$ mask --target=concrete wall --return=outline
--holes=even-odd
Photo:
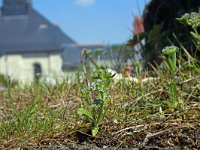
[[[5,55],[1,55],[0,58],[0,72],[1,74],[5,74]]]
[[[16,79],[22,82],[30,82],[30,81],[34,80],[34,64],[40,64],[42,70],[42,74],[46,76],[54,76],[59,75],[62,71],[62,59],[59,53],[30,53],[28,54],[9,54],[1,56],[0,57],[0,73],[5,74],[3,75],[9,76],[14,79]]]

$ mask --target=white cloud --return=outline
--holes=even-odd
[[[95,3],[95,0],[75,0],[75,4],[83,6],[89,6]]]

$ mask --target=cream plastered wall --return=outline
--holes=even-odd
[[[57,53],[30,53],[28,54],[10,54],[4,55],[0,57],[0,73],[5,74],[3,75],[9,76],[13,79],[16,79],[20,81],[21,82],[26,83],[34,80],[34,64],[40,64],[42,70],[42,74],[45,76],[57,76],[62,73],[62,57]]]

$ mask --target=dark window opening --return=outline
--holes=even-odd
[[[42,69],[40,64],[36,63],[33,65],[34,69],[34,79],[36,80],[40,77],[42,73]]]

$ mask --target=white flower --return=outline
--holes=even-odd
[[[92,91],[96,91],[97,90],[97,86],[96,82],[92,82],[90,87]]]
[[[180,49],[178,47],[174,46],[165,46],[167,47],[163,48],[162,53],[165,54],[171,54],[178,51]]]

